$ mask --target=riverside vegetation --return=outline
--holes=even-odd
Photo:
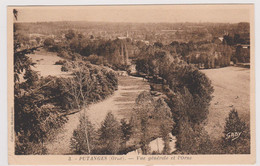
[[[80,123],[74,131],[71,140],[71,150],[73,154],[125,154],[140,147],[143,154],[170,154],[170,148],[176,148],[175,154],[193,154],[250,153],[250,139],[249,126],[244,123],[235,110],[231,110],[223,133],[223,140],[211,140],[204,127],[207,120],[212,94],[214,90],[208,77],[198,69],[202,67],[206,69],[211,68],[229,66],[231,60],[235,62],[249,62],[249,53],[236,45],[246,43],[246,40],[239,36],[234,37],[226,36],[223,43],[218,43],[217,39],[210,41],[194,41],[186,43],[181,43],[174,41],[168,44],[155,41],[153,45],[148,45],[128,39],[99,39],[94,36],[86,36],[73,30],[66,31],[64,40],[58,42],[49,37],[45,39],[37,38],[37,44],[26,43],[27,39],[21,33],[23,25],[14,23],[14,89],[15,131],[15,151],[16,155],[29,154],[49,154],[43,143],[54,137],[56,132],[66,123],[67,116],[76,112],[84,112],[79,119]],[[118,84],[117,71],[124,70],[130,73],[132,64],[136,65],[136,76],[142,76],[149,80],[152,90],[139,93],[130,120],[119,119],[109,112],[99,128],[95,128],[86,114],[88,105],[101,101],[113,94],[117,89]],[[58,77],[54,76],[40,77],[32,68],[34,64],[27,55],[41,47],[50,52],[54,52],[64,60],[55,63],[62,66],[61,70],[68,73],[68,77]],[[152,152],[149,147],[149,141],[162,136],[164,143],[164,148],[162,152]],[[169,147],[169,132],[176,136],[176,147]],[[234,132],[240,133],[239,138],[227,137]],[[159,91],[162,95],[155,97],[152,91]],[[236,49],[238,54],[232,55],[232,49]],[[19,12],[14,10],[14,16]],[[199,51],[201,56],[196,55]],[[25,45],[31,46],[27,49]]]

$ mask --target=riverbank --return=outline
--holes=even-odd
[[[118,80],[119,82],[118,90],[114,92],[114,94],[110,96],[106,99],[100,102],[90,105],[87,109],[87,114],[90,120],[93,124],[95,128],[99,128],[107,113],[112,112],[118,120],[124,118],[129,119],[137,97],[139,93],[145,90],[149,90],[150,88],[149,83],[145,80],[143,78],[130,76],[119,76]],[[45,144],[48,154],[71,154],[70,145],[70,140],[72,136],[74,129],[76,129],[79,123],[79,119],[81,112],[79,112],[68,116],[68,121],[61,130],[55,137],[53,140]]]

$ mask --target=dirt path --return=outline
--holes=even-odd
[[[130,118],[131,112],[136,98],[140,92],[145,90],[149,90],[150,88],[149,84],[141,78],[129,76],[119,76],[119,83],[118,90],[114,92],[114,94],[103,101],[90,105],[87,110],[87,114],[90,120],[96,128],[99,128],[107,113],[112,112],[117,118],[119,120],[122,118]],[[73,130],[77,128],[79,121],[80,112],[68,116],[68,121],[65,125],[61,132],[57,134],[53,141],[46,143],[45,145],[49,154],[70,154],[70,140],[73,134]]]
[[[228,115],[229,111],[234,108],[238,111],[239,115],[244,121],[249,122],[250,108],[250,70],[245,68],[235,67],[226,67],[224,68],[216,69],[202,70],[209,78],[212,82],[214,88],[213,99],[211,102],[208,118],[208,123],[206,128],[210,136],[214,139],[219,139],[223,134],[224,127],[225,123],[225,119]]]

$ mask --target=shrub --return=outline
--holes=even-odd
[[[66,62],[66,60],[58,60],[60,61],[56,61],[55,64],[56,65],[64,65]]]
[[[58,56],[66,59],[70,59],[71,58],[70,54],[66,51],[62,51],[57,54]]]
[[[54,45],[54,43],[55,43],[53,38],[48,38],[44,40],[44,46],[48,48]]]
[[[170,138],[169,134],[165,134],[165,136],[164,134],[162,138],[164,143],[164,147],[162,153],[163,154],[167,154],[165,155],[170,154],[171,154],[171,148],[169,144],[170,144]]]
[[[76,35],[75,31],[71,29],[69,29],[67,33],[65,35],[66,39],[69,40],[73,39]]]
[[[98,65],[104,64],[105,62],[104,58],[102,57],[100,57],[94,54],[93,54],[89,56],[84,59],[91,62],[90,63]]]
[[[236,57],[232,57],[234,58],[232,59],[234,64],[237,64],[238,62],[238,61]]]
[[[75,53],[71,55],[72,62],[73,61],[80,60],[81,59],[81,55],[77,53]]]

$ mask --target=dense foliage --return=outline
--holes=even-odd
[[[72,72],[72,77],[62,79],[62,85],[60,85],[60,88],[63,89],[64,93],[62,93],[66,104],[64,108],[75,108],[79,109],[85,104],[87,105],[91,103],[99,101],[105,98],[113,93],[117,89],[118,83],[117,77],[114,71],[108,68],[94,65],[87,63],[83,61],[77,61],[75,62],[66,62],[64,65],[68,72]]]
[[[55,42],[53,38],[45,38],[44,43],[45,48],[51,51],[57,52],[59,56],[68,59],[75,60],[80,56],[84,57],[83,59],[91,62],[92,64],[103,65],[111,67],[114,69],[126,69],[129,64],[128,61],[128,56],[133,54],[135,47],[131,41],[123,39],[107,40],[101,39],[97,40],[92,37],[87,37],[83,35],[72,30],[68,30],[68,31],[65,35],[65,40],[59,40]]]
[[[43,143],[54,130],[59,128],[66,120],[66,118],[59,115],[60,109],[55,106],[55,101],[47,93],[51,93],[51,89],[46,93],[44,90],[51,84],[54,85],[50,80],[46,79],[39,78],[38,74],[30,68],[33,64],[30,58],[25,55],[31,53],[38,48],[32,47],[34,48],[24,49],[21,45],[21,40],[19,40],[19,35],[16,31],[18,27],[14,23],[14,106],[15,138],[15,154],[45,154],[46,150]],[[17,20],[18,11],[14,9],[14,11]]]
[[[33,64],[31,59],[25,55],[31,53],[38,48],[34,47],[29,49],[23,49],[18,39],[20,35],[16,33],[17,26],[15,23],[14,32],[14,95],[15,129],[16,139],[15,154],[44,154],[48,153],[44,146],[44,142],[52,138],[55,134],[54,134],[66,121],[66,114],[70,114],[70,109],[80,109],[85,104],[89,104],[103,99],[114,91],[117,87],[117,78],[111,69],[104,68],[88,64],[84,62],[78,63],[66,63],[68,71],[73,74],[68,78],[60,78],[49,76],[44,78],[40,77],[37,73],[30,68]],[[53,39],[45,40],[44,44],[46,47],[51,48],[53,43]],[[81,93],[82,93],[84,97],[77,95]]]
[[[153,83],[158,84],[162,84],[161,88],[156,90],[161,91],[166,94],[168,98],[167,102],[169,105],[173,114],[173,118],[176,124],[173,131],[177,138],[177,146],[178,150],[184,153],[200,153],[203,151],[199,148],[193,150],[183,147],[196,140],[200,140],[203,142],[197,144],[200,148],[202,143],[208,142],[201,139],[203,139],[208,137],[206,132],[206,136],[200,136],[195,133],[202,133],[203,127],[200,126],[207,118],[209,105],[212,98],[213,88],[209,79],[205,75],[192,65],[187,64],[178,58],[173,56],[168,52],[161,49],[155,48],[150,48],[147,52],[147,54],[145,54],[137,60],[137,70],[142,73],[145,73],[150,79],[151,85],[153,88]],[[184,128],[191,128],[188,132],[183,129],[184,126],[187,126]]]
[[[113,71],[87,64],[83,65],[83,61],[81,65],[78,69],[73,68],[72,76],[68,78],[59,78],[50,76],[45,78],[35,79],[32,83],[29,78],[24,82],[18,84],[19,88],[15,90],[16,95],[15,96],[15,130],[17,134],[27,136],[30,141],[34,141],[37,143],[43,139],[47,139],[51,132],[52,132],[59,128],[66,120],[66,114],[69,114],[71,109],[77,109],[79,110],[83,107],[89,104],[103,99],[107,96],[113,93],[113,92],[117,87],[117,78]],[[22,153],[26,152],[26,148],[24,151],[16,152],[18,153]],[[31,78],[26,73],[25,77]],[[37,75],[33,75],[37,78]],[[80,76],[84,76],[81,79]],[[83,93],[83,96],[79,95]]]
[[[174,122],[172,118],[172,114],[166,102],[161,98],[155,99],[149,92],[145,91],[138,95],[137,100],[136,98],[136,103],[131,121],[132,125],[133,123],[133,128],[134,134],[133,138],[139,138],[136,140],[140,145],[143,154],[149,154],[153,153],[150,150],[149,144],[152,139],[157,137],[161,137],[166,141],[165,144],[166,145],[165,149],[165,153],[168,153],[170,151],[170,147],[167,147],[167,146],[169,142],[167,142],[168,135],[172,130],[175,123]]]
[[[233,24],[198,23],[141,23],[136,24],[126,23],[106,23],[84,22],[65,22],[39,23],[15,23],[21,27],[18,29],[24,46],[28,45],[39,44],[46,42],[47,46],[51,51],[59,52],[66,51],[71,57],[75,52],[86,57],[93,55],[104,58],[116,68],[125,68],[123,61],[113,55],[120,54],[126,50],[130,57],[136,58],[143,47],[147,47],[149,45],[153,45],[159,48],[162,48],[181,57],[189,63],[195,64],[200,68],[209,68],[224,67],[230,65],[230,61],[243,63],[250,62],[250,24],[245,22]],[[39,35],[43,39],[39,41]],[[28,34],[35,34],[29,37]],[[127,49],[122,49],[125,45]]]
[[[149,142],[158,137],[162,137],[164,141],[164,147],[163,154],[170,154],[173,147],[169,146],[170,139],[169,135],[174,125],[170,109],[166,103],[162,98],[157,99],[153,98],[149,92],[143,91],[145,92],[140,93],[136,100],[136,104],[133,110],[133,114],[130,120],[123,119],[119,122],[111,112],[108,113],[98,129],[93,130],[91,123],[87,119],[87,121],[80,119],[80,124],[74,132],[71,142],[71,146],[74,153],[79,154],[90,154],[87,150],[88,148],[86,137],[90,138],[89,140],[90,144],[91,154],[125,154],[133,150],[137,147],[141,148],[143,154],[152,154],[149,147]],[[84,127],[84,123],[86,127],[88,128]],[[85,133],[87,133],[87,137]]]
[[[204,128],[204,123],[207,118],[209,105],[212,98],[213,88],[209,79],[199,69],[226,67],[233,63],[250,63],[250,28],[248,23],[229,24],[192,23],[178,24],[138,24],[134,25],[127,23],[96,24],[80,22],[75,23],[61,22],[59,23],[14,23],[14,94],[16,154],[47,154],[44,144],[66,121],[66,115],[74,111],[84,110],[84,115],[79,119],[80,124],[74,132],[71,142],[72,153],[81,154],[114,154],[125,153],[131,141],[140,146],[144,154],[150,154],[149,144],[152,139],[161,136],[164,142],[163,154],[170,154],[169,135],[171,131],[177,138],[176,147],[177,153],[190,154],[213,153],[249,153],[250,134],[249,129],[240,119],[236,111],[231,111],[226,123],[223,140],[215,146],[217,150],[210,151],[213,144]],[[101,126],[98,130],[94,128],[85,114],[86,107],[90,104],[104,99],[115,91],[118,85],[117,75],[111,68],[117,70],[129,70],[131,63],[136,65],[137,74],[144,76],[150,81],[151,90],[159,91],[165,94],[164,98],[154,99],[150,92],[143,92],[138,96],[130,122],[122,119],[120,124],[112,113],[108,113]],[[46,50],[54,52],[65,60],[56,62],[56,65],[62,65],[61,70],[70,74],[67,78],[47,77],[43,78],[30,68],[35,64],[25,55],[31,53],[42,45]],[[227,135],[235,131],[242,135],[236,140],[226,139]],[[14,15],[17,20],[18,11],[14,9]],[[28,34],[38,33],[29,37]],[[128,31],[132,36],[128,38]],[[127,37],[124,36],[127,30]]]

